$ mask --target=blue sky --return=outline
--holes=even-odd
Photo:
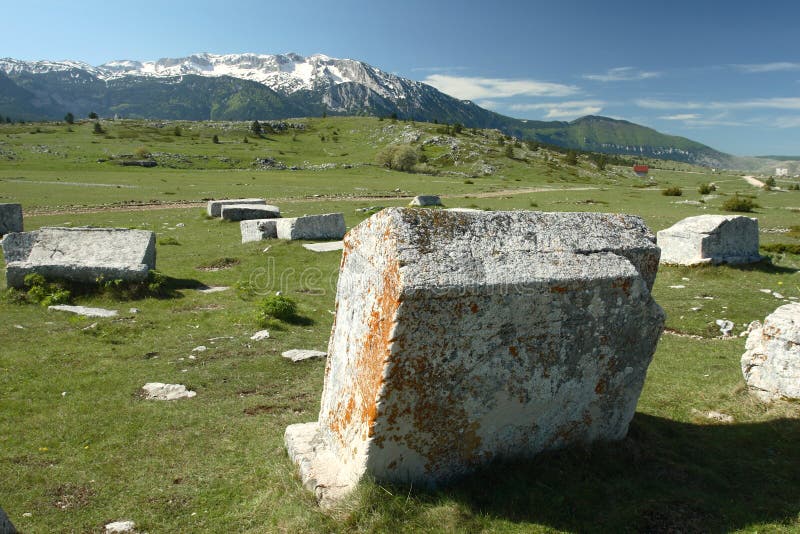
[[[117,59],[147,60],[201,53],[319,53],[362,60],[384,70],[433,85],[448,93],[510,116],[544,120],[570,120],[589,113],[629,120],[667,133],[685,136],[733,154],[800,154],[800,2],[763,0],[758,2],[699,0],[524,1],[422,0],[384,1],[205,1],[32,1],[4,3],[0,56],[21,59],[78,59],[94,65]]]

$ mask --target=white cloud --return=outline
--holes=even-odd
[[[544,110],[546,112],[543,118],[547,119],[562,120],[567,120],[589,115],[593,115],[598,113],[602,110],[605,103],[597,100],[579,100],[554,103],[514,104],[508,107],[515,111],[527,111]]]
[[[535,97],[549,96],[556,97],[570,96],[579,92],[578,87],[562,84],[526,79],[512,79],[452,76],[441,74],[432,74],[422,81],[445,93],[460,99],[474,100],[479,99],[507,98],[524,96]]]
[[[691,120],[700,118],[700,115],[696,114],[676,114],[674,115],[660,116],[659,118],[664,120],[683,121]]]
[[[661,72],[636,70],[634,67],[618,67],[609,69],[603,74],[584,74],[583,78],[595,81],[605,82],[624,81],[634,81],[647,79],[661,76]]]
[[[780,117],[775,121],[775,125],[779,128],[795,128],[800,127],[800,116],[795,116],[791,117]]]
[[[493,110],[496,109],[502,105],[498,102],[493,100],[483,100],[475,102],[475,104],[485,109]]]
[[[795,71],[800,70],[800,63],[788,62],[770,62],[772,63],[754,64],[737,64],[733,66],[737,69],[747,73],[760,73],[786,71]]]
[[[779,98],[765,98],[737,101],[717,101],[705,102],[687,101],[683,102],[654,99],[639,99],[635,101],[636,105],[642,108],[664,110],[679,109],[690,110],[694,109],[717,110],[767,109],[790,110],[800,110],[800,98],[796,97],[783,97]]]

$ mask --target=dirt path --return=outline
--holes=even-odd
[[[168,202],[157,201],[153,202],[114,204],[110,205],[65,207],[51,208],[44,207],[25,210],[25,216],[48,215],[64,215],[115,212],[125,212],[148,211],[171,209],[185,209],[202,208],[206,206],[206,202],[188,202],[184,201]],[[534,188],[511,189],[470,194],[471,193],[441,195],[442,198],[493,198],[543,192],[596,190],[598,187],[550,188]],[[276,203],[327,202],[333,201],[352,202],[365,202],[387,200],[407,200],[413,198],[413,196],[399,194],[395,196],[388,196],[384,195],[351,197],[339,196],[327,196],[296,198],[270,199]]]
[[[761,188],[765,185],[764,182],[761,181],[750,175],[746,176],[743,176],[743,179],[753,186]]]

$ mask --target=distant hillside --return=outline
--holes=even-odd
[[[280,119],[327,114],[390,116],[432,122],[459,123],[467,127],[498,129],[508,135],[563,147],[589,151],[666,159],[717,167],[730,167],[733,161],[730,156],[685,138],[661,134],[655,130],[626,121],[588,115],[571,122],[522,120],[501,115],[447,95],[428,85],[391,74],[356,60],[315,56],[238,54],[232,55],[197,54],[186,58],[164,59],[155,62],[117,61],[97,67],[74,61],[54,62],[49,61],[27,62],[8,58],[0,60],[0,114],[19,120],[61,119],[68,111],[81,118],[93,112],[106,116],[192,120],[233,120]]]

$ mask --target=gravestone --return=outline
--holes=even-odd
[[[289,455],[299,467],[303,482],[326,506],[348,492],[365,474],[382,481],[432,485],[470,471],[497,458],[528,457],[545,450],[598,440],[620,440],[626,435],[665,318],[650,294],[660,255],[652,234],[638,217],[599,213],[469,212],[389,208],[362,222],[346,235],[337,292],[335,321],[329,344],[324,388],[318,422],[288,426],[284,437]]]
[[[346,231],[345,221],[342,213],[334,213],[330,214],[315,215],[293,218],[284,218],[277,221],[276,230],[278,239],[297,240],[342,239]]]
[[[442,206],[442,203],[440,197],[435,195],[422,195],[414,197],[409,205],[415,207],[438,206]]]
[[[35,272],[47,278],[58,278],[85,283],[94,283],[101,277],[107,280],[143,281],[147,279],[150,270],[155,269],[156,255],[155,234],[150,231],[115,228],[74,228],[44,227],[36,231],[7,234],[2,241],[2,247],[6,262],[6,279],[9,287],[23,287],[25,275]]]
[[[242,243],[257,241],[273,238],[277,238],[277,222],[279,219],[258,219],[244,220],[240,222],[240,227]]]
[[[0,203],[0,236],[14,232],[23,232],[23,216],[21,204],[11,203]]]
[[[240,205],[244,204],[257,205],[266,205],[266,201],[264,199],[250,198],[245,199],[212,200],[207,202],[207,212],[210,217],[220,217],[221,213],[222,207],[226,205],[233,205],[237,204]]]
[[[671,227],[657,232],[657,241],[662,251],[661,262],[666,264],[689,265],[708,263],[718,264],[722,263],[735,264],[751,263],[760,261],[758,223],[757,219],[741,216],[711,215],[702,215],[683,219]]]
[[[280,210],[277,206],[266,205],[240,204],[230,204],[222,206],[221,211],[221,215],[222,219],[230,221],[238,221],[256,219],[268,219],[281,217]]]
[[[753,328],[748,335],[746,342],[746,350],[741,359],[741,366],[745,381],[752,392],[763,401],[770,401],[783,398],[790,399],[800,399],[800,303],[795,302],[781,306],[766,318],[762,326]]]

